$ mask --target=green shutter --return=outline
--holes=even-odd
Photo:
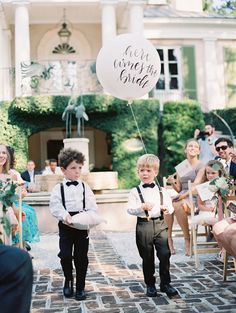
[[[195,50],[194,46],[182,46],[181,51],[182,49],[182,64],[183,82],[184,96],[185,96],[191,99],[197,100],[197,88],[196,77],[195,56]]]
[[[226,100],[226,106],[229,107],[235,107],[236,105],[236,49],[234,48],[224,48],[224,68],[225,80]]]

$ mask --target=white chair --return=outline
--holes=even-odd
[[[191,258],[194,253],[195,265],[196,269],[200,269],[199,253],[200,254],[217,253],[221,250],[218,246],[217,242],[209,242],[201,240],[198,239],[203,236],[206,238],[209,233],[209,226],[204,220],[199,224],[194,224],[190,222],[191,231],[190,236],[190,241],[191,247],[190,254]],[[189,180],[188,185],[189,194],[191,213],[191,218],[193,221],[195,214],[195,207],[193,199],[193,194],[192,190],[194,185]],[[200,226],[204,226],[204,231],[202,232],[199,231]]]

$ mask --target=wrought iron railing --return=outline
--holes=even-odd
[[[58,95],[70,95],[73,93],[81,94],[98,93],[102,91],[102,87],[98,81],[96,74],[96,69],[95,60],[83,61],[59,60],[61,61],[53,60],[48,61],[38,61],[22,62],[21,67],[21,96],[40,94],[41,95],[45,94]]]

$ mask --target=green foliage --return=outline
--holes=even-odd
[[[235,135],[236,133],[236,108],[227,108],[229,109],[220,110],[216,110],[216,112],[220,117],[224,119],[231,129],[233,134]],[[228,129],[220,119],[212,112],[205,114],[205,120],[210,122],[214,124],[217,131],[222,131],[222,133],[226,135],[230,135],[229,131]]]
[[[17,184],[12,181],[10,180],[12,179],[9,179],[5,181],[0,180],[0,213],[1,219],[0,217],[0,222],[3,226],[4,232],[9,236],[11,232],[11,226],[9,218],[6,214],[7,212],[7,207],[10,207],[18,198],[16,194],[16,192]],[[0,231],[0,239],[2,234]],[[2,243],[2,240],[0,240],[0,243]]]
[[[166,103],[164,108],[163,127],[164,131],[163,136],[158,139],[158,125],[160,121],[159,110],[159,103],[156,99],[138,100],[134,101],[131,106],[125,101],[108,96],[102,95],[87,95],[83,97],[83,103],[90,118],[86,126],[102,130],[110,134],[112,138],[112,164],[113,170],[118,171],[120,188],[129,188],[137,184],[138,180],[136,173],[136,164],[137,158],[145,152],[144,149],[134,152],[128,151],[124,144],[125,141],[132,138],[140,139],[141,134],[147,153],[157,154],[157,143],[160,150],[158,156],[164,151],[164,157],[161,169],[162,174],[168,174],[173,173],[175,165],[179,163],[184,157],[183,147],[183,143],[192,136],[195,128],[203,126],[203,116],[199,107],[196,102],[188,102],[182,103],[172,102]],[[11,103],[3,103],[0,109],[1,128],[4,128],[5,132],[1,131],[0,137],[2,142],[13,146],[16,150],[17,162],[17,170],[23,170],[28,157],[28,138],[34,133],[54,127],[64,127],[64,123],[61,118],[63,112],[69,100],[69,97],[63,96],[36,96],[38,97],[17,98]],[[77,102],[81,101],[79,96]],[[132,114],[132,109],[134,114],[135,120]],[[74,118],[73,122],[75,125],[76,121]]]
[[[203,3],[203,10],[209,12],[207,13],[211,13],[218,14],[224,16],[235,16],[236,14],[236,1],[234,0],[204,0]]]
[[[10,206],[18,199],[16,193],[15,194],[17,185],[12,181],[10,179],[6,181],[1,181],[0,179],[0,203],[2,203],[4,209]]]
[[[203,113],[201,111],[200,106],[196,102],[192,101],[182,103],[178,102],[167,102],[164,107],[164,118],[163,116],[164,129],[163,138],[164,142],[163,149],[165,150],[164,167],[164,175],[168,175],[174,172],[174,167],[179,163],[185,158],[184,149],[185,142],[189,139],[193,137],[194,131],[197,128],[202,128],[204,125]]]

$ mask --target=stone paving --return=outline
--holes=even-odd
[[[179,295],[171,299],[163,293],[158,292],[158,296],[154,298],[145,297],[145,287],[143,280],[140,260],[135,246],[133,233],[108,233],[101,231],[95,231],[90,234],[89,267],[86,282],[87,299],[81,302],[71,299],[64,298],[62,293],[63,277],[57,256],[57,234],[49,234],[41,237],[41,243],[32,245],[33,262],[35,270],[31,313],[96,313],[113,313],[166,312],[170,313],[209,312],[219,312],[223,313],[236,312],[236,273],[232,274],[227,282],[222,282],[222,272],[223,264],[214,258],[204,259],[204,265],[201,271],[195,271],[193,260],[188,257],[182,257],[175,256],[171,258],[171,269],[172,285],[178,289]],[[157,288],[159,284],[158,269],[157,269]],[[181,254],[180,249],[176,254]]]

